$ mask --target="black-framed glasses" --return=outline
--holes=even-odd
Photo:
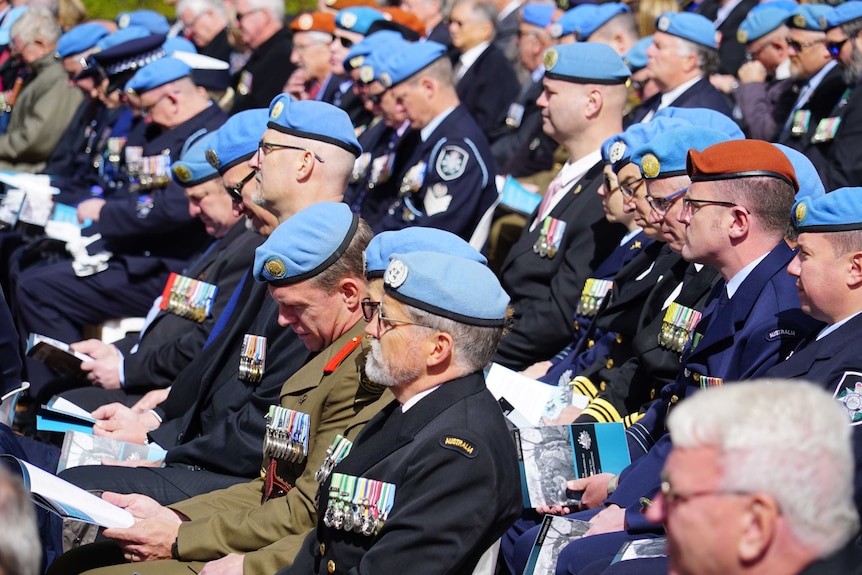
[[[370,322],[372,320],[380,305],[380,302],[372,300],[370,297],[366,297],[361,300],[361,304],[363,316],[366,322]]]
[[[737,204],[732,202],[712,200],[692,199],[694,198],[683,197],[683,214],[686,214],[692,216],[702,207],[708,205],[713,205],[725,207],[742,207]]]
[[[261,8],[254,8],[244,13],[240,13],[238,11],[235,17],[237,22],[237,23],[241,23],[244,18],[255,13],[260,11],[264,9]]]
[[[827,50],[832,58],[837,58],[844,44],[851,39],[849,36],[838,42],[831,42],[827,41],[825,45]]]
[[[242,190],[244,187],[256,174],[256,170],[252,170],[249,174],[233,186],[225,186],[226,191],[232,200],[237,203],[243,203]]]
[[[141,117],[145,119],[150,117],[153,109],[163,100],[169,96],[169,93],[166,92],[161,95],[154,103],[147,106],[141,106],[139,109]]]
[[[311,152],[317,161],[324,164],[324,159],[317,154],[306,148],[296,146],[267,142],[263,140],[260,140],[258,146],[259,156],[267,156],[272,151],[278,149],[288,149],[306,152]]]
[[[688,191],[688,187],[662,198],[657,198],[647,195],[646,199],[651,209],[652,209],[663,216],[667,213],[667,211],[677,199]]]
[[[354,41],[350,39],[343,36],[338,36],[337,38],[339,41],[342,47],[346,49],[350,49],[354,44]]]
[[[382,97],[386,94],[388,90],[384,90],[378,94],[366,94],[365,99],[372,104],[376,106],[380,104]]]
[[[646,178],[642,177],[637,179],[631,180],[624,183],[620,183],[619,188],[621,192],[626,199],[630,199],[633,198],[637,191],[644,182]]]
[[[798,53],[807,48],[820,44],[826,43],[826,39],[821,39],[809,42],[800,43],[788,37],[786,41],[789,47]]]

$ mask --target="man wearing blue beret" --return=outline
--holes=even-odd
[[[393,255],[384,276],[384,293],[366,330],[372,346],[365,365],[369,378],[390,388],[396,399],[366,425],[351,449],[322,486],[317,530],[310,533],[291,567],[279,572],[288,575],[310,575],[320,573],[395,573],[406,568],[412,573],[472,573],[481,557],[519,514],[522,506],[515,449],[498,405],[486,388],[482,372],[502,334],[509,299],[492,272],[482,263],[446,254],[415,252]],[[354,511],[344,507],[365,492],[373,494]]]
[[[486,138],[479,127],[459,101],[452,79],[452,67],[443,45],[432,42],[405,43],[397,53],[387,54],[386,75],[380,78],[409,118],[411,128],[419,130],[421,142],[405,163],[406,169],[398,185],[400,197],[390,205],[380,229],[395,230],[417,225],[444,229],[469,240],[476,231],[482,217],[493,206],[497,196],[494,180],[495,170]],[[477,242],[484,243],[484,239],[477,236]]]
[[[597,43],[575,43],[550,48],[545,54],[544,90],[537,103],[542,110],[544,132],[568,150],[568,160],[549,186],[538,208],[529,216],[526,226],[504,260],[500,272],[501,281],[512,297],[514,324],[495,354],[495,361],[513,369],[521,370],[539,361],[547,360],[570,342],[572,321],[582,287],[598,266],[613,250],[625,233],[624,226],[606,222],[597,190],[602,183],[601,145],[608,138],[620,132],[622,113],[627,94],[626,85],[630,72],[619,56],[608,45]]]
[[[651,47],[647,49],[648,61],[647,67],[652,74],[652,78],[660,92],[642,103],[632,111],[628,119],[630,123],[650,120],[657,111],[669,106],[710,108],[730,116],[732,112],[729,99],[710,84],[708,76],[716,71],[718,62],[717,41],[716,31],[711,21],[699,14],[685,13],[665,13],[656,20],[656,30]]]

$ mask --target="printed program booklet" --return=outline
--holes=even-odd
[[[92,434],[95,421],[86,410],[62,397],[54,397],[46,404],[41,406],[37,414],[37,430],[63,433],[67,431],[77,431],[88,434]]]
[[[163,460],[167,452],[155,443],[145,445],[122,441],[78,431],[66,431],[57,470],[58,474],[68,468],[86,465],[101,465],[103,460],[133,461],[142,460],[158,461]]]
[[[588,531],[590,524],[584,521],[551,515],[545,515],[535,542],[532,549],[523,575],[554,575],[556,568],[558,557],[563,547],[572,541],[581,537]]]

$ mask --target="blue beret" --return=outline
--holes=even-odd
[[[784,24],[792,12],[780,7],[769,7],[768,3],[766,7],[756,11],[752,10],[746,17],[740,25],[737,31],[737,41],[742,44],[747,44],[755,41],[772,32]]]
[[[119,14],[116,20],[117,24],[120,29],[127,28],[131,26],[139,26],[147,29],[151,34],[162,34],[167,35],[170,30],[170,24],[165,16],[151,10],[138,10],[131,12],[124,12]]]
[[[822,195],[826,193],[824,185],[820,176],[810,159],[802,153],[785,145],[774,143],[777,148],[784,153],[793,166],[797,179],[799,185],[799,189],[795,196],[797,200],[807,196],[814,197]]]
[[[717,50],[718,44],[717,32],[712,21],[702,15],[686,12],[675,13],[670,12],[660,15],[655,22],[656,30],[671,35],[676,36],[691,42]]]
[[[174,58],[161,58],[140,69],[126,84],[126,93],[139,95],[179,79],[190,76],[191,71],[191,67],[186,63]]]
[[[836,27],[858,19],[862,18],[862,2],[847,1],[831,10],[823,10],[818,19],[824,30]]]
[[[528,3],[523,5],[521,12],[521,18],[524,23],[544,28],[550,25],[555,9],[554,5],[541,3]]]
[[[577,39],[582,42],[586,41],[602,26],[614,17],[622,13],[630,13],[631,11],[627,5],[619,2],[609,2],[605,3],[592,5],[585,5],[589,7],[585,11],[580,26],[576,27],[575,34]]]
[[[229,117],[227,121],[215,132],[216,135],[206,153],[207,161],[222,174],[238,164],[248,161],[256,152],[262,135],[265,131],[269,113],[267,109],[252,109],[239,112]]]
[[[594,4],[580,4],[562,14],[549,28],[549,32],[551,36],[558,39],[576,32],[580,27],[586,18],[589,12],[594,6]]]
[[[329,267],[346,251],[357,230],[359,219],[346,204],[333,202],[321,202],[305,208],[277,227],[265,242],[255,250],[254,271],[256,281],[276,286],[290,285],[315,276]]]
[[[822,31],[826,29],[827,25],[827,21],[837,10],[828,5],[824,4],[805,4],[798,7],[798,9],[792,13],[786,21],[787,25],[793,28],[814,31]],[[862,17],[861,11],[856,17]],[[847,5],[854,3],[848,2]]]
[[[608,85],[625,83],[630,77],[631,72],[622,59],[610,46],[602,43],[580,43],[564,44],[547,49],[543,57],[547,78],[577,83],[592,84],[604,84]]]
[[[664,117],[655,119],[648,123],[637,123],[632,125],[626,130],[607,139],[602,145],[601,150],[603,161],[611,164],[612,169],[616,173],[629,162],[634,151],[660,134],[678,128],[692,126],[689,121],[682,119]]]
[[[379,11],[373,8],[366,6],[356,6],[339,11],[336,16],[336,27],[363,35],[368,33],[369,29],[374,22],[384,19],[384,15]]]
[[[800,199],[794,204],[792,217],[798,232],[838,232],[862,229],[862,188],[856,187],[844,187],[819,196],[807,196]]]
[[[166,54],[171,55],[177,52],[198,54],[198,50],[193,43],[185,38],[176,36],[174,37],[170,37],[166,39],[163,45],[163,49],[165,50]]]
[[[648,57],[646,53],[647,49],[653,44],[653,36],[649,35],[641,39],[633,45],[631,49],[627,52],[623,58],[624,61],[633,73],[638,71],[646,67],[648,61]]]
[[[382,49],[387,50],[390,44],[404,41],[403,36],[398,32],[391,30],[381,30],[369,35],[351,47],[343,63],[345,70],[350,70],[364,66],[366,57]]]
[[[154,36],[145,28],[138,26],[130,26],[103,37],[96,43],[96,47],[102,51],[106,51],[115,47],[126,43],[130,41],[148,37],[153,38],[162,38],[162,45],[164,41],[165,36]]]
[[[689,149],[701,151],[712,145],[731,139],[726,133],[699,126],[692,126],[672,130],[659,135],[651,141],[643,145],[633,152],[631,161],[639,166],[644,177],[650,179],[686,175],[686,163]]]
[[[410,306],[465,324],[489,327],[501,326],[505,324],[509,298],[494,273],[486,266],[476,261],[452,255],[430,252],[414,252],[393,255],[384,275],[384,289],[388,295]]]
[[[670,106],[659,111],[655,114],[654,118],[666,117],[671,118],[683,119],[692,124],[700,126],[725,133],[730,139],[741,139],[745,137],[744,134],[736,122],[726,115],[711,109],[703,108],[682,108]]]
[[[23,14],[27,10],[27,6],[23,5],[11,9],[3,21],[2,25],[0,25],[0,46],[4,46],[9,44],[11,40],[10,35],[11,27]]]
[[[171,168],[174,179],[179,185],[185,188],[195,186],[217,177],[218,173],[215,168],[210,165],[205,155],[216,133],[203,130],[191,135],[186,141],[180,154],[179,160],[173,162]]]
[[[395,231],[384,231],[372,238],[365,251],[365,272],[368,279],[383,277],[385,271],[393,254],[397,253],[401,254],[419,251],[443,253],[487,264],[487,259],[460,237],[447,231],[428,227],[414,226]]]
[[[57,43],[55,52],[58,58],[63,59],[81,53],[94,47],[99,40],[109,35],[109,31],[101,24],[90,22],[76,26],[61,36]]]
[[[398,51],[387,55],[383,58],[375,58],[375,62],[381,71],[375,71],[375,78],[388,88],[397,85],[446,55],[446,47],[442,44],[432,41],[410,43],[406,41],[398,46]]]
[[[317,140],[340,147],[350,152],[357,157],[362,153],[362,149],[356,137],[351,120],[345,111],[328,103],[313,100],[295,101],[287,94],[280,94],[273,99],[269,108],[269,119],[267,127],[296,137]]]

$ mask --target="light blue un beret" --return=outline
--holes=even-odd
[[[580,23],[575,30],[575,35],[579,42],[585,42],[601,27],[614,17],[623,13],[630,13],[631,11],[627,5],[620,2],[608,2],[600,4],[588,4]]]
[[[119,14],[116,20],[117,24],[120,29],[127,28],[131,26],[140,26],[148,30],[153,34],[162,34],[167,35],[170,30],[170,25],[166,17],[163,15],[151,10],[139,10],[131,12],[124,12]]]
[[[269,120],[266,127],[297,137],[316,140],[337,146],[350,152],[357,157],[362,153],[362,149],[356,137],[351,120],[345,111],[328,103],[313,100],[295,101],[287,94],[279,94],[272,101],[269,108]]]
[[[191,67],[186,63],[174,58],[161,58],[148,64],[139,70],[126,84],[126,93],[139,95],[179,79],[190,76],[191,72]]]
[[[814,197],[819,196],[826,193],[824,185],[820,176],[815,167],[809,158],[799,151],[782,144],[773,143],[774,146],[784,153],[793,166],[797,179],[799,185],[799,189],[795,196],[797,200],[807,196]]]
[[[365,62],[365,58],[379,50],[385,50],[391,43],[395,42],[404,41],[403,36],[398,32],[391,30],[383,30],[373,33],[351,47],[343,63],[345,70],[350,70],[362,67]]]
[[[450,232],[434,228],[416,226],[394,231],[385,231],[378,234],[370,241],[364,253],[365,271],[367,279],[383,277],[392,255],[396,253],[404,254],[418,251],[443,253],[487,264],[487,259],[460,237]]]
[[[656,30],[667,34],[672,35],[709,48],[717,49],[718,45],[717,32],[712,21],[702,15],[686,12],[674,13],[670,12],[661,15],[656,21]]]
[[[819,20],[824,30],[836,27],[858,19],[862,18],[862,3],[853,1],[849,1],[841,4],[830,11],[825,11],[820,16]]]
[[[626,130],[607,139],[602,145],[601,150],[603,161],[610,164],[615,173],[630,162],[632,155],[636,149],[645,144],[660,134],[674,129],[691,126],[689,121],[682,119],[664,117],[655,119],[648,123],[637,123],[632,125]]]
[[[168,56],[172,55],[177,52],[190,53],[196,54],[198,53],[197,49],[193,43],[185,38],[176,36],[178,37],[169,37],[164,41],[163,48]]]
[[[747,44],[755,41],[759,39],[782,26],[791,14],[787,9],[780,7],[771,7],[767,3],[763,9],[750,11],[738,28],[737,33],[737,41],[742,44]]]
[[[571,34],[575,34],[585,21],[594,4],[580,4],[562,14],[549,28],[549,32],[552,37],[558,39]]]
[[[375,78],[388,88],[397,85],[446,55],[446,47],[442,44],[432,41],[410,43],[406,41],[402,44],[397,44],[398,52],[391,51],[387,54],[377,53],[374,58],[375,65],[374,74]],[[360,78],[363,73],[360,69]]]
[[[277,227],[265,242],[255,250],[254,275],[256,281],[276,286],[290,285],[315,276],[329,267],[346,251],[357,230],[359,219],[346,204],[333,202],[321,202],[305,208]]]
[[[551,4],[537,3],[525,3],[521,10],[521,18],[524,23],[544,28],[550,25],[555,10],[555,6]]]
[[[725,133],[732,139],[743,139],[745,135],[736,123],[731,118],[726,115],[711,109],[701,108],[681,108],[672,106],[659,111],[655,114],[654,119],[664,117],[683,119],[692,124]]]
[[[633,73],[638,71],[646,67],[648,61],[648,57],[646,53],[647,49],[653,44],[653,36],[649,35],[641,39],[633,45],[629,51],[624,55],[623,60]]]
[[[81,53],[94,47],[98,41],[109,35],[109,31],[102,25],[94,22],[88,22],[76,26],[61,36],[57,43],[55,53],[58,58],[63,59]]]
[[[131,41],[149,37],[162,39],[158,44],[163,44],[165,38],[164,35],[151,35],[147,29],[139,26],[131,26],[127,28],[120,29],[113,33],[103,37],[95,44],[96,48],[102,51],[106,51]]]
[[[815,31],[824,31],[827,27],[827,22],[837,9],[825,4],[805,4],[799,6],[797,10],[790,15],[786,22],[789,27],[806,30]],[[856,17],[862,17],[861,13]]]
[[[600,43],[580,43],[564,44],[547,49],[543,57],[546,78],[586,84],[603,84],[608,85],[625,83],[630,77],[631,72],[620,56],[608,45]]]
[[[379,11],[367,6],[356,6],[341,10],[337,14],[335,19],[337,27],[349,31],[358,33],[365,36],[374,22],[384,19],[384,15]]]
[[[478,262],[453,255],[430,252],[414,252],[393,255],[384,275],[384,287],[386,294],[406,304],[433,314],[466,324],[489,327],[504,326],[509,298],[494,273],[486,266]]]
[[[180,158],[172,163],[171,169],[175,180],[181,187],[190,187],[195,186],[217,177],[219,173],[207,162],[206,153],[216,133],[203,131],[191,135],[186,141],[180,154]]]
[[[227,121],[215,132],[215,136],[205,153],[207,161],[222,175],[234,166],[247,161],[256,153],[262,135],[266,129],[266,125],[269,115],[269,110],[260,108],[242,111],[229,117]]]
[[[793,208],[793,219],[798,232],[838,232],[862,229],[862,187],[844,187],[819,196],[806,196],[796,202]]]
[[[643,145],[633,152],[631,161],[639,166],[642,174],[645,178],[650,179],[686,175],[686,163],[689,150],[694,149],[699,152],[715,144],[732,139],[726,133],[699,126],[690,126],[669,131],[659,135],[651,141]]]

